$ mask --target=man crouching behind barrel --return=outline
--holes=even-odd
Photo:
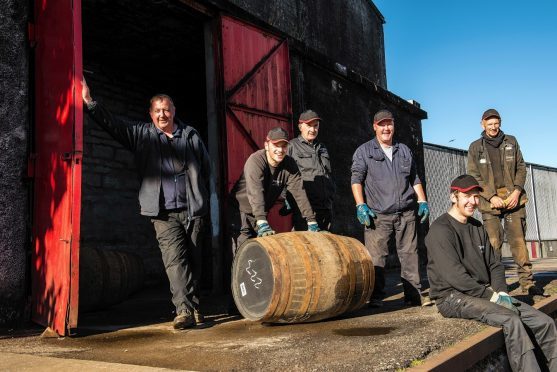
[[[288,133],[283,129],[279,127],[270,130],[267,135],[263,149],[257,151],[248,158],[244,166],[243,173],[231,192],[231,206],[236,214],[232,219],[233,255],[248,238],[267,236],[275,234],[267,219],[267,215],[269,210],[286,188],[294,198],[308,224],[308,230],[315,232],[319,231],[314,212],[310,204],[304,189],[300,171],[293,158],[287,155],[288,139]]]

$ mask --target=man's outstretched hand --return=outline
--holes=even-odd
[[[92,97],[91,97],[89,88],[84,78],[83,77],[82,84],[82,98],[85,104],[89,105],[88,104],[93,101]]]

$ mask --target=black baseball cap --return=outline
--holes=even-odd
[[[315,111],[311,110],[306,110],[300,115],[299,119],[299,123],[308,123],[315,120],[321,120],[319,116]]]
[[[454,191],[455,190],[465,193],[477,188],[480,192],[484,190],[473,176],[466,174],[457,177],[451,182],[450,189]]]
[[[485,111],[482,116],[482,120],[485,120],[492,117],[497,117],[495,118],[501,119],[501,117],[497,110],[493,109],[489,109]]]
[[[385,109],[383,109],[379,111],[374,115],[373,122],[374,124],[378,123],[384,120],[394,120],[393,114],[389,111]]]
[[[275,144],[279,142],[289,142],[288,137],[289,139],[288,133],[287,131],[280,127],[275,127],[268,132],[266,140],[271,142]]]

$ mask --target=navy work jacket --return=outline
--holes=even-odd
[[[360,146],[353,154],[351,184],[363,184],[365,192],[366,204],[377,213],[390,214],[405,211],[415,207],[417,200],[413,186],[421,182],[417,174],[414,160],[410,149],[402,143],[394,143],[392,151],[392,161],[386,156],[376,138]]]

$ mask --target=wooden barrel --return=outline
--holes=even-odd
[[[131,253],[113,250],[102,250],[93,248],[83,247],[80,250],[80,274],[79,307],[80,311],[88,311],[102,309],[122,301],[143,287],[144,277],[145,277],[143,261],[139,256]]]
[[[247,319],[255,321],[290,323],[317,321],[361,308],[369,300],[374,286],[374,270],[370,255],[362,244],[356,239],[328,233],[298,232],[288,232],[260,238],[250,239],[239,248],[234,260],[232,270],[232,289],[234,300],[239,311]]]

